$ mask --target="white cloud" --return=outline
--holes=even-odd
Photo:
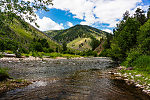
[[[105,31],[109,33],[113,33],[112,30],[108,29],[104,29],[103,31]]]
[[[39,26],[40,26],[38,29],[42,31],[53,30],[57,30],[64,29],[63,24],[61,24],[63,23],[59,24],[55,22],[49,18],[47,17],[43,17],[41,20],[38,15],[37,18],[36,22],[38,25]],[[35,25],[36,24],[32,23],[30,24],[37,28]],[[28,22],[29,22],[29,21],[28,20]]]
[[[123,13],[127,10],[129,10],[131,13],[133,9],[136,8],[137,4],[142,2],[142,0],[62,0],[53,0],[53,2],[54,6],[49,6],[50,8],[54,8],[64,10],[70,11],[71,13],[75,15],[74,18],[78,18],[84,20],[81,24],[91,25],[98,22],[99,23],[105,23],[109,24],[109,27],[114,27],[118,21],[117,20],[122,18]]]
[[[70,22],[67,22],[67,24],[70,28],[71,27],[74,25]]]

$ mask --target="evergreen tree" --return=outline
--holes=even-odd
[[[137,21],[139,21],[142,26],[146,21],[145,13],[142,9],[138,8],[137,9],[135,12],[134,17],[135,17]]]
[[[127,20],[129,17],[130,16],[129,11],[126,11],[123,15],[123,20]]]
[[[65,42],[63,42],[63,51],[67,51],[67,43]]]
[[[150,5],[147,13],[147,19],[150,19]]]

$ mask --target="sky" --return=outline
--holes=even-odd
[[[122,17],[126,10],[128,10],[132,16],[137,8],[141,8],[146,11],[148,8],[150,4],[150,0],[53,0],[53,5],[54,6],[50,5],[48,7],[50,11],[49,12],[41,11],[36,11],[37,17],[37,23],[40,27],[39,30],[44,31],[51,30],[55,30],[66,29],[78,24],[84,25],[88,25],[105,31],[110,32],[115,28],[117,23],[122,19]]]

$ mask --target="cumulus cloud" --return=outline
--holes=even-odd
[[[41,20],[37,15],[37,18],[36,23],[39,25],[37,26],[41,26],[39,28],[34,25],[36,24],[32,23],[30,24],[42,31],[53,30],[57,30],[64,29],[62,22],[61,24],[59,24],[47,17],[43,17]]]
[[[112,28],[116,26],[116,25],[122,17],[126,10],[127,10],[132,14],[130,15],[134,14],[134,13],[138,6],[139,7],[145,10],[149,7],[148,6],[144,6],[142,2],[142,0],[62,0],[53,0],[53,6],[51,5],[47,6],[50,8],[54,8],[63,10],[68,11],[74,15],[73,17],[76,18],[83,20],[80,24],[85,25],[91,25],[91,26],[95,24],[95,23],[99,23],[100,24],[102,23],[109,24],[105,27]],[[58,24],[49,18],[45,17],[41,18],[43,19],[38,18],[37,23],[38,23],[40,27],[41,25],[40,30],[58,29],[63,29],[63,25],[59,24]],[[71,27],[72,25],[71,21],[66,24]],[[27,1],[34,1],[32,0],[24,0]],[[108,28],[107,32],[109,30]]]
[[[81,24],[86,25],[91,25],[98,22],[99,23],[105,23],[109,24],[109,27],[114,27],[118,21],[118,19],[121,19],[123,14],[126,10],[132,11],[137,5],[137,3],[141,3],[143,1],[141,0],[62,0],[53,0],[53,2],[54,6],[49,6],[49,8],[54,8],[69,11],[73,14],[75,15],[74,18],[78,18],[84,20]]]
[[[63,24],[58,24],[49,18],[47,17],[43,17],[42,19],[38,18],[36,22],[40,27],[38,28],[43,31],[52,30],[58,30],[63,29],[65,28],[61,25]]]
[[[70,28],[71,27],[74,25],[70,22],[67,22],[67,24]]]
[[[109,33],[113,33],[112,30],[108,29],[104,29],[103,31],[105,31]]]

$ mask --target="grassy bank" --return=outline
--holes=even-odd
[[[64,54],[55,52],[51,53],[37,52],[31,52],[28,54],[22,54],[23,56],[28,57],[30,56],[43,58],[44,57],[53,58],[60,57],[71,58],[78,57],[82,57],[78,55],[68,54]]]
[[[0,94],[8,91],[14,89],[26,86],[30,84],[30,82],[24,80],[18,79],[10,79],[10,77],[8,73],[6,68],[0,68]]]
[[[134,84],[138,87],[144,89],[142,90],[150,95],[150,56],[146,55],[143,55],[138,57],[131,63],[130,64],[130,65],[124,62],[122,65],[128,66],[126,67],[121,68],[121,70],[119,70],[119,71],[123,77],[125,77],[129,82]]]
[[[32,83],[29,82],[24,80],[17,79],[19,80],[12,79],[8,79],[10,80],[1,81],[0,84],[0,96],[1,94],[14,89],[23,87],[26,86],[27,86]]]

